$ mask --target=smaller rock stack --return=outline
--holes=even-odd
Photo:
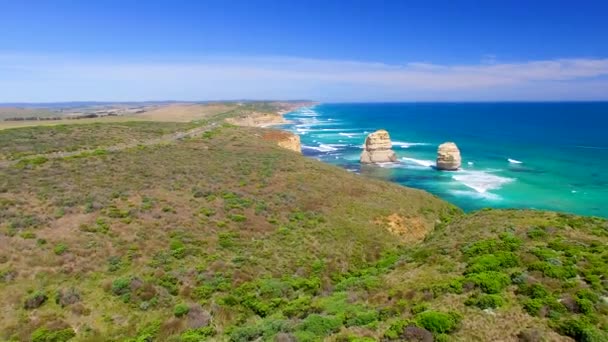
[[[456,144],[452,142],[447,142],[440,145],[438,149],[437,155],[436,166],[438,170],[454,171],[460,169],[462,161],[460,151]]]
[[[397,159],[395,152],[391,149],[392,145],[389,134],[386,130],[379,130],[368,135],[365,141],[364,150],[361,155],[360,160],[361,164],[368,164],[388,162],[395,162]]]

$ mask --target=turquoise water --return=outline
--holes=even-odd
[[[298,110],[285,116],[293,122],[284,128],[299,134],[302,141],[304,155],[340,166],[352,172],[395,182],[407,186],[426,190],[469,211],[486,207],[503,208],[534,208],[608,217],[608,103],[409,103],[405,104],[323,104]],[[378,166],[360,166],[359,157],[366,134],[382,128],[389,131],[399,161]],[[444,141],[457,142],[463,157],[463,170],[453,172],[434,170],[437,146]]]

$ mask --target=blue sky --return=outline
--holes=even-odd
[[[269,99],[308,98],[324,101],[483,101],[506,100],[608,100],[608,1],[229,1],[16,1],[0,0],[0,102],[36,102],[82,100],[158,100]]]

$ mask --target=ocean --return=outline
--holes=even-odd
[[[285,118],[293,122],[282,127],[301,136],[303,155],[342,167],[351,172],[394,182],[406,186],[426,190],[468,211],[484,208],[524,208],[541,209],[595,216],[608,217],[608,102],[586,103],[426,103],[322,104],[288,113]],[[399,162],[372,166],[363,166],[358,163],[366,135],[378,129],[386,129],[390,135]],[[439,171],[434,168],[438,144],[451,140],[459,146],[463,159],[462,169],[454,172]]]

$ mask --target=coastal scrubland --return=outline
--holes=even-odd
[[[425,192],[359,176],[281,148],[264,137],[269,130],[222,124],[223,118],[245,115],[242,108],[191,123],[113,123],[0,130],[1,154],[14,162],[0,169],[0,339],[19,341],[404,341],[606,341],[607,335],[608,222],[603,219],[540,211],[484,210],[469,214]],[[202,134],[178,140],[111,151],[104,148],[133,139],[145,140],[194,127],[208,127]],[[96,149],[103,152],[60,158],[44,158],[41,154],[64,149]]]

